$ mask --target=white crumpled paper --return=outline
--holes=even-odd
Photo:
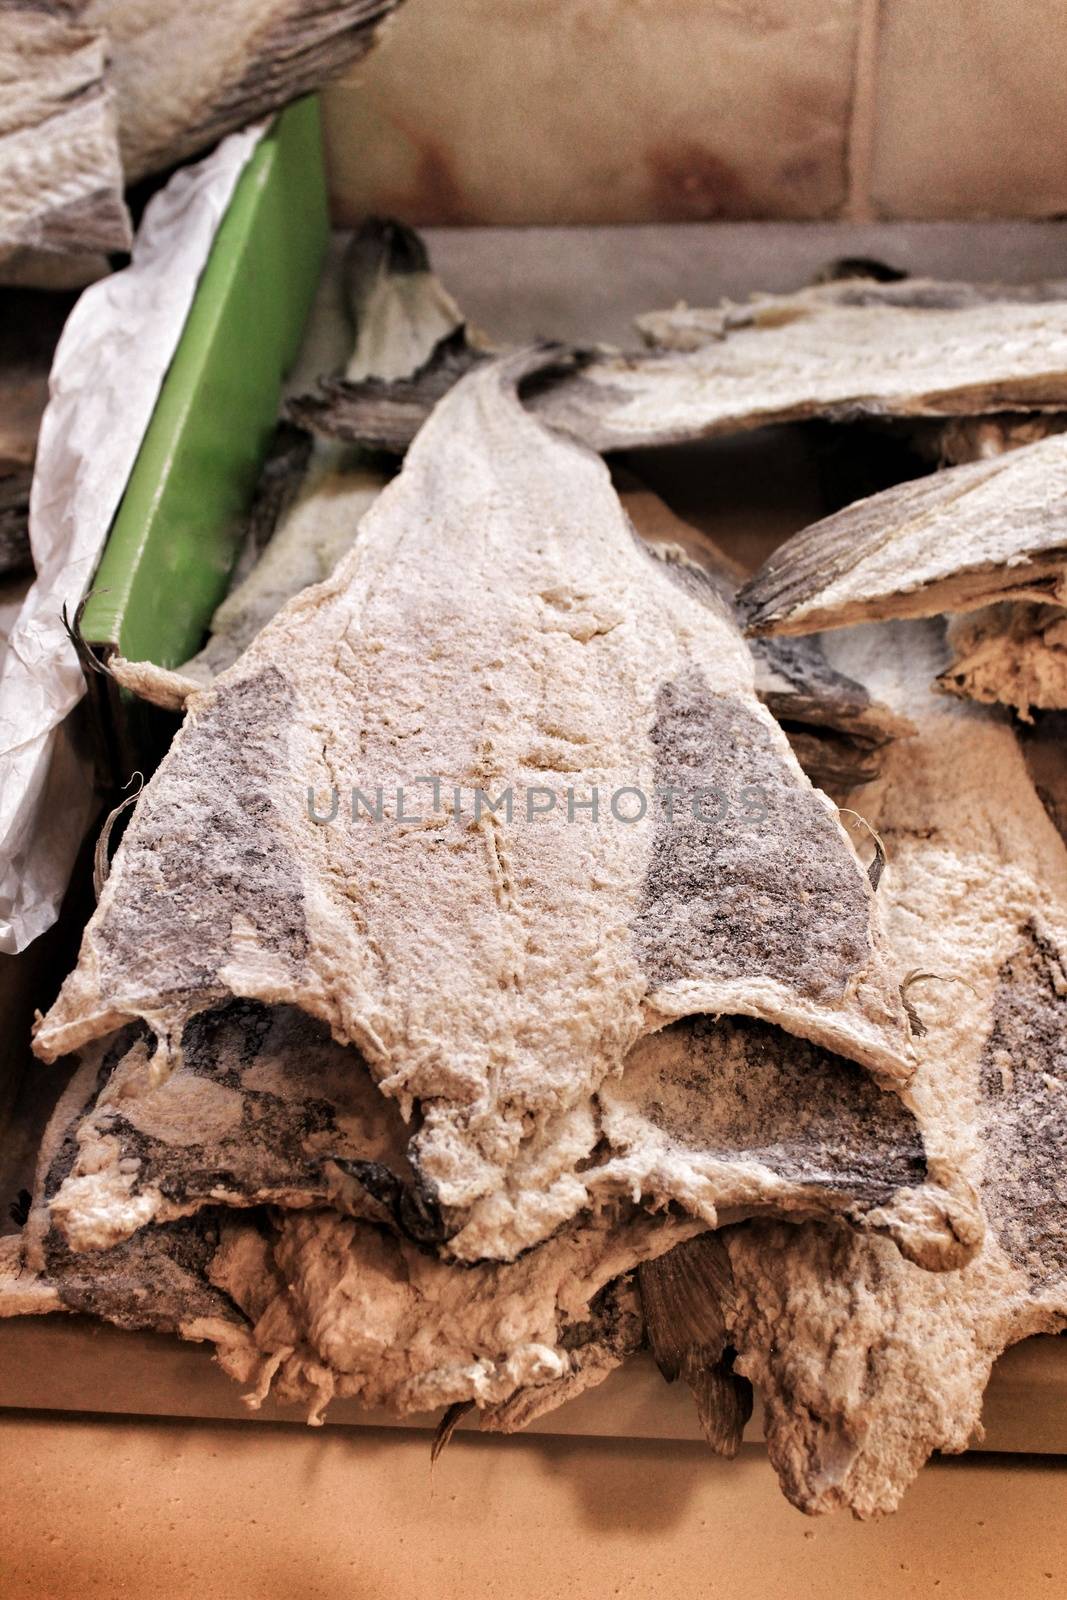
[[[75,743],[69,717],[85,692],[84,674],[62,623],[63,606],[71,616],[89,586],[185,322],[200,274],[237,180],[269,123],[260,124],[227,137],[208,158],[179,171],[147,206],[128,267],[88,288],[78,301],[59,340],[50,377],[50,397],[41,425],[30,506],[30,536],[37,575],[11,631],[0,674],[0,951],[11,953],[24,948],[54,922],[94,805],[91,770]]]

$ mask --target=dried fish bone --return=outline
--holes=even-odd
[[[1067,1325],[1067,1213],[1062,1157],[1067,1144],[1067,849],[1041,807],[1011,727],[997,715],[938,696],[927,688],[945,657],[937,626],[895,625],[892,635],[871,628],[844,639],[838,662],[890,702],[905,702],[921,730],[906,752],[891,751],[884,778],[864,795],[867,814],[890,841],[892,862],[885,884],[891,938],[903,961],[925,977],[909,991],[926,1029],[913,1094],[931,1151],[940,1149],[974,1181],[989,1223],[982,1250],[962,1271],[931,1279],[882,1243],[813,1223],[790,1229],[761,1221],[726,1231],[735,1287],[729,1330],[743,1371],[764,1396],[770,1452],[788,1497],[809,1513],[848,1506],[861,1517],[891,1510],[932,1449],[963,1450],[978,1431],[982,1396],[995,1357],[1013,1341]]]
[[[1056,435],[988,460],[967,464],[883,491],[803,530],[780,547],[741,591],[738,599],[752,634],[801,634],[878,619],[932,616],[943,611],[973,611],[995,602],[1017,600],[1062,605],[1067,598],[1067,521],[1062,510],[1067,492],[1067,435]]]

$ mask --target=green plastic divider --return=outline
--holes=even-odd
[[[243,522],[276,421],[283,376],[295,357],[313,299],[329,235],[318,104],[312,96],[287,108],[256,150],[242,174],[217,233],[100,562],[81,626],[88,644],[168,667],[178,665],[198,650],[212,612],[224,594],[243,531]]]

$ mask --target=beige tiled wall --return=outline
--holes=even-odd
[[[407,0],[370,62],[325,97],[334,195],[343,218],[374,208],[401,213],[417,222],[591,222],[832,215],[846,195],[846,148],[859,0],[442,0]]]
[[[1067,0],[1018,0],[1008,7],[989,0],[406,0],[375,54],[324,96],[334,206],[341,222],[378,209],[421,223],[546,223],[689,220],[693,219],[1048,215],[1067,210],[1067,94]]]
[[[1067,211],[1067,3],[1062,0],[883,0],[880,10],[875,132],[871,175],[874,206],[881,214],[906,217],[1049,216]]]

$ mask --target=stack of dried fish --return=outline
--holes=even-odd
[[[1067,398],[1067,305],[1039,295],[1002,300],[952,287],[835,284],[749,310],[681,316],[685,350],[631,359],[475,348],[414,251],[407,274],[385,271],[375,306],[437,332],[389,374],[379,357],[317,401],[317,417],[356,445],[410,447],[398,472],[352,504],[339,565],[314,587],[291,511],[278,536],[304,555],[259,584],[267,599],[180,675],[117,662],[122,680],[187,711],[173,747],[139,800],[72,972],[35,1038],[42,1059],[82,1053],[42,1147],[30,1216],[8,1259],[7,1310],[76,1310],[212,1342],[254,1406],[271,1392],[320,1418],[334,1395],[405,1413],[445,1406],[444,1433],[472,1406],[490,1428],[514,1429],[598,1381],[647,1341],[667,1378],[685,1378],[712,1446],[735,1452],[757,1386],[782,1487],[806,1511],[889,1509],[931,1449],[967,1446],[993,1359],[1008,1342],[1067,1323],[1067,1204],[1059,1188],[1067,1123],[1067,849],[1054,821],[1065,792],[1063,748],[1043,734],[1057,691],[1055,612],[1066,597],[1055,436],[891,490],[804,531],[750,578],[645,489],[589,450],[853,407],[943,417],[1050,408]],[[1014,678],[955,637],[955,665],[940,612],[1016,608],[997,636]],[[324,477],[351,465],[322,443],[296,503],[317,517]],[[369,234],[355,261],[402,264],[407,242]],[[429,387],[438,398],[416,431],[362,426],[367,414],[417,422]],[[1037,717],[1024,740],[994,697]],[[865,862],[845,802],[867,820]]]
[[[319,87],[363,57],[399,0],[227,0],[223,3],[159,3],[147,8],[138,0],[0,0],[0,80],[4,85],[4,115],[0,123],[0,281],[51,287],[80,285],[106,269],[106,254],[129,249],[132,235],[123,188],[209,148],[225,135]]]

